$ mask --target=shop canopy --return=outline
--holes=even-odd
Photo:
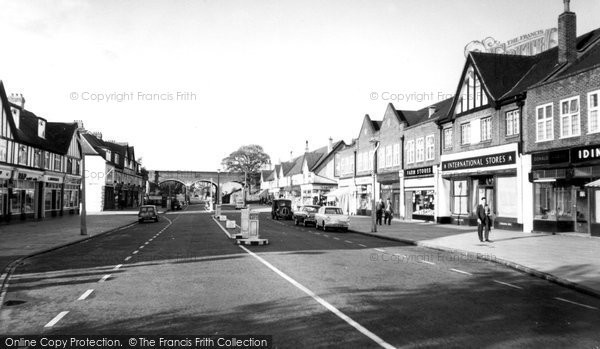
[[[590,183],[586,184],[586,187],[599,188],[600,188],[600,179],[597,180]]]
[[[343,187],[330,191],[327,195],[327,199],[328,201],[332,201],[336,199],[336,198],[340,198],[351,193],[352,192],[351,188],[347,187]]]

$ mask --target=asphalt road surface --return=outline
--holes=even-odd
[[[492,263],[353,233],[325,232],[309,227],[295,227],[291,221],[273,221],[268,214],[260,214],[260,236],[271,240],[268,246],[238,247],[228,238],[222,227],[198,206],[191,206],[186,210],[163,215],[160,222],[141,224],[25,260],[12,276],[0,315],[0,333],[17,335],[34,334],[196,334],[272,335],[275,348],[340,347],[348,348],[433,347],[600,347],[600,300]],[[239,213],[227,213],[229,217],[239,220]]]

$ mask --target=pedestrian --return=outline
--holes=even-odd
[[[382,219],[384,208],[385,206],[382,198],[380,198],[376,205],[376,224],[382,225]]]
[[[492,221],[491,213],[491,209],[487,203],[484,207],[485,214],[484,231],[484,241],[488,242],[492,242],[489,239],[489,234],[491,230],[493,222]]]
[[[484,242],[484,239],[483,232],[487,223],[488,219],[487,219],[485,207],[487,206],[486,199],[485,197],[482,197],[478,206],[476,210],[476,213],[478,225],[478,237],[480,241],[480,242]]]
[[[385,210],[384,214],[385,214],[384,220],[384,224],[386,224],[391,225],[391,221],[393,216],[393,209],[391,201],[388,197],[385,204]]]

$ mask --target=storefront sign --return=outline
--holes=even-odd
[[[485,167],[497,166],[515,164],[516,162],[516,152],[514,151],[502,153],[455,160],[447,161],[442,161],[442,170],[447,171]]]
[[[532,165],[549,165],[554,164],[567,163],[570,161],[569,154],[569,150],[558,150],[560,151],[555,151],[539,153],[532,154]]]
[[[399,173],[400,172],[396,171],[395,172],[378,174],[377,177],[377,181],[381,183],[386,183],[399,182]]]
[[[596,160],[600,160],[600,145],[591,145],[589,146],[579,147],[571,149],[571,162],[578,163]]]
[[[41,173],[29,172],[30,171],[17,170],[19,171],[15,171],[14,178],[15,179],[20,180],[24,180],[37,181],[42,179],[42,177]]]
[[[63,179],[62,177],[45,175],[44,177],[43,175],[43,181],[49,183],[63,183]]]
[[[410,169],[405,169],[404,171],[404,175],[405,177],[409,177],[424,176],[433,175],[433,166],[427,166],[429,167],[425,167]]]
[[[0,179],[10,179],[12,174],[12,171],[0,170]]]
[[[355,181],[356,185],[371,184],[373,183],[373,177],[369,176],[370,177],[361,177],[355,178]]]

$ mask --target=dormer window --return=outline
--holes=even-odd
[[[46,121],[41,119],[39,119],[38,122],[38,137],[43,138],[45,138],[46,126]]]
[[[110,150],[106,150],[106,161],[110,161],[112,160],[111,157],[111,152]]]

